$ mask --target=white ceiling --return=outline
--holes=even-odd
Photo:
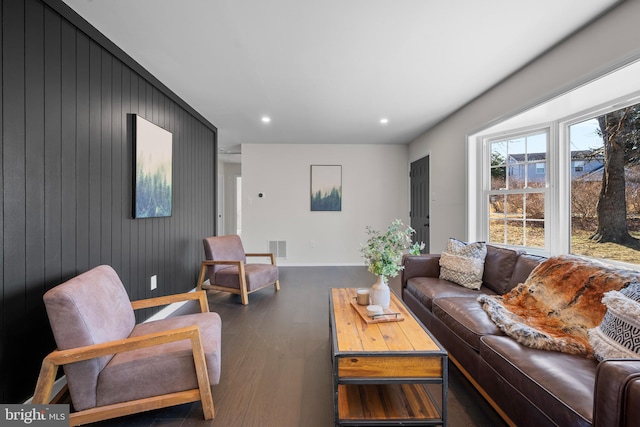
[[[493,0],[178,0],[63,0],[72,8],[218,128],[218,141],[222,150],[237,151],[242,143],[343,143],[406,144],[428,128],[506,77],[613,5],[617,0],[543,0],[529,1]],[[266,125],[260,120],[266,114],[272,122]],[[388,124],[380,125],[380,118],[388,118]]]

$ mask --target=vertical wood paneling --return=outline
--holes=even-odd
[[[112,254],[112,225],[110,211],[112,204],[112,152],[113,142],[111,138],[112,128],[112,56],[107,52],[101,49],[101,64],[100,79],[101,83],[100,98],[100,131],[99,144],[100,148],[99,157],[100,169],[100,215],[98,219],[100,225],[99,230],[95,230],[99,234],[100,252],[99,258],[101,263],[113,265]]]
[[[155,86],[120,52],[109,52],[98,35],[89,36],[51,7],[38,0],[14,1],[0,0],[1,27],[0,84],[0,133],[2,137],[0,186],[1,256],[0,310],[0,402],[20,402],[31,395],[41,360],[54,346],[42,301],[42,293],[61,282],[102,263],[111,264],[119,274],[131,299],[188,291],[194,287],[202,254],[201,238],[215,233],[215,129],[161,85]],[[173,217],[132,220],[133,141],[130,114],[137,114],[172,132],[174,153],[173,172]],[[158,274],[158,291],[149,291],[149,276]],[[142,321],[156,310],[148,310],[136,316]]]
[[[3,300],[0,302],[4,303],[4,294],[5,288],[4,283],[4,257],[5,251],[4,247],[5,243],[4,208],[5,202],[4,191],[0,191],[0,205],[3,209],[0,209],[0,233],[0,259],[2,262],[2,271],[0,271],[0,281],[2,282]],[[0,308],[3,308],[3,313],[0,317],[0,373],[4,366],[2,362],[5,359],[4,352],[5,343],[8,342],[7,330],[5,318],[6,318],[4,304],[0,304]],[[0,91],[0,100],[4,101],[4,55],[0,54]],[[0,188],[4,189],[5,184],[4,171],[5,158],[4,153],[4,148],[0,149],[0,165],[2,165],[2,173],[0,173]],[[8,382],[0,382],[0,398],[7,395],[9,385]],[[0,53],[4,51],[5,32],[3,26],[0,30]],[[0,0],[0,22],[3,22],[5,17],[4,8],[4,1]],[[4,120],[0,120],[0,135],[4,141],[5,134],[4,129]],[[0,117],[4,117],[4,102],[0,102]]]
[[[4,335],[2,361],[17,358],[16,349],[10,345],[17,342],[23,327],[20,322],[25,313],[25,275],[26,251],[25,232],[26,222],[25,215],[26,197],[25,138],[25,60],[24,56],[25,46],[24,5],[20,2],[3,2],[3,103],[3,191],[4,195],[3,206],[4,215],[3,230],[3,297]],[[10,393],[11,384],[19,380],[16,371],[3,366],[1,371],[3,380],[2,389],[4,395]]]
[[[111,73],[112,77],[112,88],[110,134],[112,153],[111,186],[111,211],[110,218],[112,230],[111,237],[111,263],[115,270],[123,272],[122,263],[122,246],[123,236],[122,224],[123,220],[122,211],[122,198],[121,194],[124,169],[123,164],[127,160],[124,156],[124,150],[126,146],[126,138],[123,139],[121,130],[126,124],[126,114],[123,118],[122,91],[122,66],[121,62],[117,60],[113,60]]]
[[[130,115],[125,113],[132,111],[131,106],[131,73],[129,69],[122,64],[121,67],[121,110],[123,114],[120,114],[120,132],[121,160],[120,158],[121,175],[119,195],[120,201],[120,213],[114,213],[114,216],[119,216],[122,224],[121,229],[122,233],[121,244],[119,249],[121,254],[121,269],[119,270],[124,284],[130,291],[131,275],[131,239],[132,221],[127,219],[131,216],[132,184],[132,159],[129,143]]]
[[[62,91],[61,60],[62,56],[61,47],[61,22],[58,16],[49,9],[45,7],[44,12],[44,128],[45,158],[44,171],[45,180],[44,187],[45,207],[44,211],[45,219],[44,225],[45,229],[44,250],[45,260],[45,275],[48,280],[62,280],[62,233],[61,229],[62,219],[62,145],[61,137],[62,121],[61,97]]]
[[[88,158],[89,206],[88,212],[89,230],[88,250],[89,254],[89,268],[99,265],[101,257],[101,243],[100,222],[102,211],[101,185],[102,171],[102,146],[101,136],[102,102],[101,96],[102,92],[102,48],[91,40],[89,47],[89,128],[88,136],[89,154]]]
[[[89,88],[89,54],[90,40],[81,33],[77,33],[76,40],[77,55],[76,60],[77,71],[76,84],[77,107],[76,132],[76,178],[76,239],[77,272],[87,271],[90,265],[89,256],[90,226],[89,221],[89,197],[90,193],[89,180],[90,161],[89,126],[90,101]]]
[[[61,280],[66,280],[77,274],[79,265],[76,261],[77,247],[77,217],[78,213],[77,200],[78,187],[77,172],[77,120],[79,119],[77,107],[78,96],[76,88],[78,81],[78,66],[76,58],[76,29],[66,22],[62,20],[61,39],[61,102],[60,106],[61,114],[61,214],[61,253],[62,275]]]
[[[145,297],[143,288],[141,293],[139,288],[130,284],[138,282],[138,272],[143,266],[141,262],[131,262],[130,275],[125,285],[129,290],[131,299],[140,299]],[[139,77],[132,72],[130,76],[131,84],[130,89],[131,113],[136,114],[140,114],[139,92]],[[141,227],[131,224],[130,238],[131,248],[131,255],[140,253],[143,249],[140,244],[140,239]],[[129,219],[132,215],[133,185],[135,178],[132,173],[130,184],[132,189],[130,196],[130,207],[128,215]],[[132,159],[130,165],[132,171],[134,170],[133,159],[133,147],[131,147],[130,155]],[[133,135],[128,135],[128,141],[132,141]]]
[[[37,296],[45,281],[43,241],[42,237],[45,231],[44,221],[45,209],[45,169],[44,124],[44,11],[43,5],[33,2],[25,2],[25,54],[25,89],[24,95],[25,101],[24,121],[25,125],[25,222],[25,250],[28,257],[28,263],[24,280],[26,287],[26,309],[27,313],[33,313],[39,302]],[[29,327],[25,325],[25,333]]]

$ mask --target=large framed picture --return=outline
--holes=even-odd
[[[311,165],[311,211],[342,211],[342,165]]]
[[[145,218],[168,217],[172,215],[172,133],[144,119],[138,115],[134,115],[133,120],[134,150],[134,187],[133,218]]]

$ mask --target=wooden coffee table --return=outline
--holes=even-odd
[[[392,292],[390,310],[401,314],[389,322],[374,322],[360,314],[352,304],[356,295],[356,288],[333,288],[330,295],[330,320],[332,347],[335,418],[335,425],[446,425],[447,405],[447,353],[397,297]],[[441,391],[440,405],[432,393],[434,386]]]

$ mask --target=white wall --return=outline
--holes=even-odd
[[[395,145],[368,145],[242,144],[243,210],[242,238],[245,249],[250,252],[266,252],[268,240],[287,240],[287,260],[279,260],[278,265],[363,265],[359,252],[360,244],[366,241],[365,225],[369,225],[380,230],[386,228],[391,221],[398,218],[408,225],[409,200],[408,195],[408,147]],[[342,165],[342,179],[343,199],[341,212],[310,212],[310,165]],[[259,198],[257,193],[264,193],[265,197]]]
[[[431,193],[437,194],[430,206],[430,246],[431,252],[440,252],[444,247],[449,236],[467,239],[467,216],[466,212],[467,182],[467,159],[466,140],[468,135],[501,119],[523,111],[557,95],[587,82],[640,56],[640,25],[636,24],[640,13],[640,0],[627,0],[613,10],[478,98],[412,142],[409,148],[409,161],[415,161],[429,151],[431,158]]]

